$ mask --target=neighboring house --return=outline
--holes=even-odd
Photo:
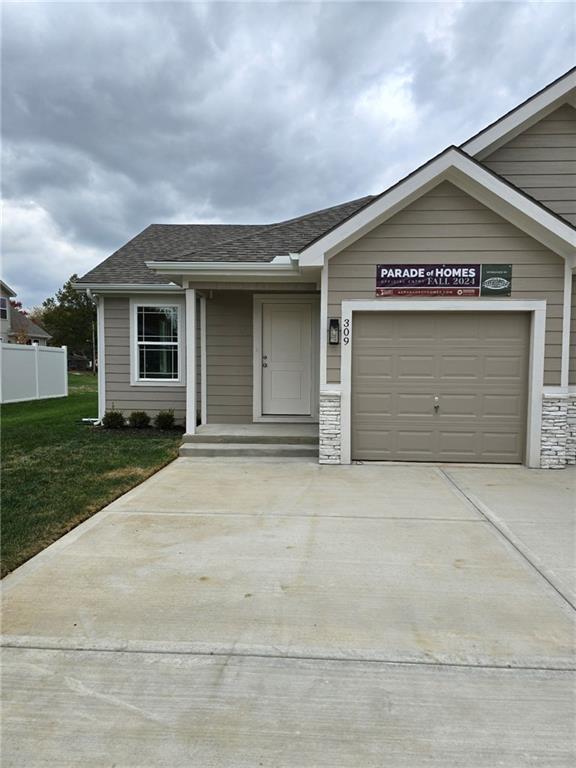
[[[51,335],[16,308],[11,306],[10,300],[17,295],[6,283],[0,280],[0,341],[10,343],[47,345]]]
[[[273,225],[151,225],[81,279],[77,287],[91,291],[98,299],[100,414],[113,406],[124,411],[173,409],[191,435],[200,424],[318,423],[321,463],[382,460],[524,463],[531,467],[561,467],[576,460],[576,302],[574,284],[576,251],[576,70],[571,71],[463,144],[449,148],[384,192]]]
[[[8,339],[11,332],[11,317],[12,309],[10,304],[10,300],[17,295],[4,281],[0,280],[0,342],[8,342]]]
[[[15,308],[12,308],[11,315],[11,324],[12,326],[9,341],[14,343],[29,344],[37,344],[40,346],[47,346],[49,340],[52,336],[27,316]]]

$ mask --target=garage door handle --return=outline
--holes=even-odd
[[[440,406],[439,402],[439,398],[436,396],[434,399],[434,409],[437,413],[439,410]]]

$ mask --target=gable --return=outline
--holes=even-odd
[[[572,224],[576,224],[576,109],[567,103],[513,138],[482,161],[485,166],[518,187]]]
[[[328,317],[340,317],[341,301],[350,299],[371,300],[375,298],[377,265],[386,263],[409,264],[512,264],[512,298],[543,299],[547,302],[547,337],[545,367],[546,385],[558,386],[560,382],[562,331],[562,316],[564,296],[564,260],[559,256],[450,182],[443,182],[333,256],[328,263]],[[339,382],[340,347],[328,347],[328,382]],[[383,297],[381,301],[395,301]]]

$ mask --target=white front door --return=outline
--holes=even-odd
[[[262,308],[262,415],[278,416],[285,415],[311,415],[312,323],[312,305],[308,303],[279,303],[263,303]]]

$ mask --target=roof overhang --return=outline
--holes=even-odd
[[[576,69],[573,69],[514,109],[471,138],[460,147],[470,155],[482,159],[516,136],[566,103],[576,107]]]
[[[148,261],[145,265],[159,275],[173,276],[177,275],[181,280],[196,281],[209,281],[242,282],[250,281],[283,282],[302,282],[310,279],[309,274],[303,273],[294,254],[269,262],[218,262]]]
[[[558,217],[484,167],[457,148],[452,147],[427,163],[384,193],[357,213],[311,244],[300,253],[300,267],[322,266],[328,259],[444,181],[449,181],[567,260],[573,266],[576,258],[576,230]]]
[[[17,295],[15,291],[8,286],[4,281],[0,280],[0,287],[5,294],[10,298],[14,297]]]

